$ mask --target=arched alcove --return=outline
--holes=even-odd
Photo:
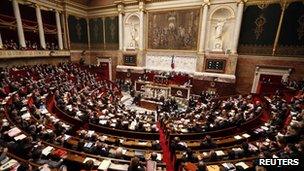
[[[130,14],[125,18],[124,25],[124,49],[134,49],[138,48],[139,38],[139,25],[140,21],[139,16],[135,13],[131,14]]]
[[[209,43],[209,49],[211,49],[211,51],[216,51],[221,52],[232,49],[231,48],[231,42],[232,42],[235,20],[235,16],[234,12],[232,8],[228,6],[220,6],[211,11],[209,19],[209,24],[210,22],[209,28],[210,32]]]

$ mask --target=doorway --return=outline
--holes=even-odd
[[[112,65],[111,58],[98,58],[97,61],[97,65],[101,68],[103,75],[105,79],[113,81],[112,80]]]
[[[261,94],[260,93],[266,94],[275,92],[278,89],[283,89],[282,80],[286,80],[289,76],[292,70],[291,68],[270,67],[263,66],[257,66],[255,72],[252,88],[251,93]]]

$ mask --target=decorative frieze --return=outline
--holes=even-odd
[[[21,58],[20,57],[24,58],[29,57],[63,57],[70,56],[70,51],[57,51],[39,50],[23,50],[25,51],[17,50],[0,50],[0,59]]]

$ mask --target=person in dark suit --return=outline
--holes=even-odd
[[[80,139],[77,145],[77,146],[76,150],[79,151],[83,151],[84,145],[85,143],[83,139]]]
[[[241,146],[242,146],[243,154],[245,156],[246,156],[250,155],[251,151],[250,153],[249,146],[250,145],[246,142],[243,142]]]
[[[2,162],[5,161],[6,157],[7,159],[7,154],[8,148],[4,148],[0,147],[0,154],[1,152],[0,159],[0,163],[3,164]]]
[[[128,171],[144,171],[145,169],[140,163],[140,162],[139,158],[135,157],[131,159],[130,164],[128,168]]]
[[[50,160],[46,160],[41,158],[42,156],[42,149],[38,147],[34,149],[32,153],[32,156],[33,162],[38,164],[41,165],[47,164],[50,168],[58,168],[62,165],[63,161],[63,159],[60,159],[57,163],[57,161]]]
[[[9,146],[13,149],[10,150],[17,152],[15,154],[19,156],[22,156],[23,159],[29,159],[30,157],[30,153],[32,150],[34,146],[32,143],[32,139],[31,137],[27,137],[22,140],[17,140],[19,141],[15,142]]]
[[[154,151],[151,155],[151,160],[153,161],[157,161],[157,155]]]
[[[144,132],[145,131],[145,127],[144,127],[142,122],[139,122],[135,130],[140,132]]]
[[[83,169],[80,170],[83,171],[96,171],[92,169],[95,167],[94,166],[94,161],[93,160],[89,160],[87,161],[86,161]]]
[[[20,164],[17,169],[17,171],[32,171],[32,166],[29,164],[23,162],[21,163]]]
[[[198,165],[198,167],[197,171],[208,171],[207,166],[203,161],[200,161]]]
[[[189,162],[194,163],[198,162],[198,160],[197,156],[194,155],[192,150],[189,148],[188,148],[186,153],[187,154],[183,155],[182,160],[184,162]]]
[[[211,150],[209,153],[209,160],[207,161],[211,162],[214,162],[218,160],[218,157],[214,150]]]
[[[100,155],[103,156],[107,157],[109,154],[109,148],[107,144],[103,144],[102,148],[100,152]]]
[[[206,135],[204,138],[204,139],[201,140],[201,144],[200,144],[202,148],[212,148],[216,147],[216,145],[213,141],[213,140],[210,135]]]

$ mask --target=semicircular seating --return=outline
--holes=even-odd
[[[5,73],[5,86],[1,90],[1,111],[2,115],[1,138],[1,146],[7,146],[9,151],[6,155],[13,159],[30,164],[36,168],[45,163],[55,169],[64,164],[74,171],[87,167],[86,161],[90,160],[94,161],[92,168],[96,169],[101,165],[110,161],[113,170],[127,169],[129,161],[133,158],[138,156],[144,166],[151,159],[157,161],[158,170],[184,169],[188,170],[205,167],[236,167],[251,168],[256,167],[255,162],[261,156],[276,156],[284,158],[290,154],[286,152],[285,148],[292,152],[296,149],[293,144],[298,144],[300,150],[298,156],[303,153],[303,134],[304,96],[302,91],[293,92],[288,91],[267,96],[249,95],[193,99],[186,110],[160,110],[153,112],[138,112],[128,108],[120,102],[121,92],[115,83],[103,79],[101,75],[91,67],[70,63],[64,63],[57,66],[49,65],[38,65],[7,69]],[[19,160],[21,156],[24,160]]]

